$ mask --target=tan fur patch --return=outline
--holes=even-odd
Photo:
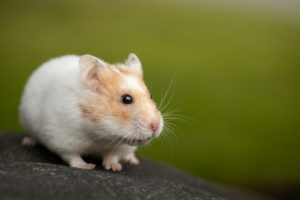
[[[129,125],[132,121],[140,117],[142,118],[146,118],[150,110],[154,110],[158,112],[154,103],[151,99],[147,88],[144,83],[142,74],[135,71],[129,69],[125,66],[120,64],[118,65],[112,65],[100,70],[98,74],[98,78],[99,82],[94,89],[95,89],[94,93],[86,98],[85,102],[80,106],[81,111],[83,116],[89,119],[94,123],[99,124],[102,118],[108,117],[112,118],[117,121],[121,124],[125,125]],[[124,84],[124,76],[130,76],[128,75],[136,77],[139,85],[142,88],[144,92],[139,91],[129,88],[123,89],[125,88],[121,86]],[[126,105],[122,103],[121,98],[123,94],[129,94],[133,96],[134,100],[133,104]],[[144,106],[147,104],[149,106]]]

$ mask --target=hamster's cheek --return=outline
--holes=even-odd
[[[129,125],[130,125],[131,121],[130,110],[127,109],[129,108],[124,108],[124,106],[120,105],[115,105],[111,107],[111,113],[112,117],[116,120],[116,123],[120,124],[121,127],[125,127]]]
[[[118,137],[122,136],[126,133],[127,129],[125,125],[119,122],[116,118],[112,117],[106,117],[102,119],[99,127],[100,127],[101,130],[105,130],[109,135]]]

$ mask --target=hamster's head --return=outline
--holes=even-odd
[[[95,126],[95,132],[99,138],[109,140],[116,144],[126,143],[133,146],[147,144],[154,138],[159,136],[163,128],[164,122],[161,114],[152,98],[150,93],[143,80],[143,75],[141,63],[137,56],[131,53],[125,63],[121,64],[109,64],[90,55],[84,55],[80,57],[79,62],[81,80],[88,92],[80,106],[81,114]]]

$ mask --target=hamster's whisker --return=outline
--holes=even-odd
[[[175,95],[174,92],[173,92],[164,106],[160,109],[162,113],[163,112],[168,108],[169,108],[170,110],[171,106],[175,106],[170,103],[172,102]]]
[[[166,125],[164,128],[164,133],[166,134],[163,134],[164,138],[163,136],[163,141],[166,141],[169,146],[170,146],[172,151],[173,151],[173,144],[171,140],[172,139],[177,139],[178,135],[176,133],[176,129],[175,129],[170,125]]]
[[[178,127],[176,126],[178,125],[172,122],[168,122],[168,124],[167,122],[165,128],[170,128],[174,129],[174,132]]]
[[[182,111],[178,109],[175,108],[179,107],[177,106],[181,104],[177,103],[172,103],[171,105],[171,100],[173,101],[174,94],[173,96],[172,94],[172,96],[169,100],[167,104],[162,108],[161,112],[164,113],[176,113]]]
[[[124,137],[128,140],[130,139],[134,136],[132,135],[135,135],[136,132],[134,127],[131,127],[129,131],[128,130],[129,133]]]
[[[112,142],[107,146],[113,146],[114,143],[118,141],[121,137],[122,136],[117,136],[116,138],[112,140]]]
[[[169,138],[170,140],[169,135],[172,135],[177,137],[177,124],[174,123],[177,121],[182,121],[183,119],[184,118],[180,115],[178,114],[174,114],[177,112],[173,111],[169,111],[162,114],[165,124],[164,123],[163,132],[166,134],[162,134],[164,138],[166,138],[168,141],[169,144]],[[168,136],[167,138],[165,137]]]
[[[177,131],[177,124],[174,122],[179,121],[184,121],[185,117],[183,115],[179,114],[179,110],[175,108],[178,106],[178,103],[172,103],[174,97],[174,93],[172,93],[172,94],[167,101],[163,101],[165,102],[165,106],[164,104],[161,109],[162,117],[165,123],[164,124],[163,131],[162,129],[163,134],[161,134],[162,142],[166,144],[170,147],[171,152],[175,151],[174,150],[173,141],[171,140],[176,139],[177,139],[178,136]]]
[[[120,143],[121,145],[122,143],[130,133],[130,131],[127,131],[129,132],[125,135],[127,136],[121,137],[121,139],[114,147],[114,151],[115,149],[115,148],[119,147]]]
[[[165,119],[170,118],[176,118],[180,120],[185,120],[190,121],[188,120],[194,121],[196,120],[192,118],[181,114],[177,114],[173,113],[175,114],[171,114],[167,113],[169,114],[164,114],[164,117]]]
[[[188,122],[188,120],[181,117],[171,116],[169,117],[164,117],[164,120],[167,122],[179,121]]]
[[[126,139],[127,141],[130,140],[129,144],[131,144],[131,140],[132,140],[134,133],[135,135],[135,131],[134,127],[131,127],[128,131],[128,133],[126,134],[121,142],[125,141]]]
[[[141,134],[139,132],[135,132],[132,137],[131,140],[132,138],[131,142],[133,142],[137,140],[138,140],[138,136]]]
[[[137,130],[136,132],[135,130],[131,136],[130,141],[129,139],[129,144],[132,145],[132,141],[133,141],[137,134]]]
[[[160,105],[159,103],[158,109],[160,110],[162,109],[160,109],[166,99],[169,94],[171,89],[173,86],[175,79],[175,75],[171,80],[168,87],[166,92],[165,93],[165,94],[161,100]]]
[[[122,139],[126,139],[130,138],[130,136],[134,133],[134,129],[132,127],[126,131],[123,131],[126,133],[125,136],[121,136],[124,138]]]
[[[189,116],[188,116],[181,114],[182,110],[178,109],[173,109],[175,108],[171,109],[167,111],[162,113],[164,119],[168,119],[173,118],[176,120],[178,120],[186,122],[197,122],[198,120]]]
[[[171,155],[175,154],[174,153],[174,139],[178,139],[177,138],[176,132],[171,130],[172,129],[167,128],[166,133],[166,137],[165,137],[168,145],[170,149]]]
[[[167,135],[171,135],[170,134],[177,136],[176,129],[174,127],[170,126],[166,126],[166,131]]]

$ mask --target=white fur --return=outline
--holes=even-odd
[[[46,146],[52,151],[58,154],[67,162],[72,166],[87,169],[94,168],[86,163],[82,160],[80,156],[94,151],[99,155],[103,156],[105,167],[117,171],[121,169],[116,162],[127,154],[132,154],[136,148],[125,144],[120,145],[118,149],[114,149],[114,153],[107,147],[107,143],[103,142],[99,145],[95,144],[95,140],[99,135],[99,131],[104,137],[110,134],[109,130],[97,129],[94,124],[82,117],[79,105],[90,92],[82,82],[80,75],[79,60],[80,56],[69,55],[50,60],[42,65],[32,74],[25,87],[20,106],[20,120],[22,125],[31,136]],[[139,89],[134,79],[129,78],[128,87],[134,87]],[[112,120],[108,120],[109,125],[116,127]],[[134,56],[133,60],[136,68],[138,62]]]
[[[128,88],[136,90],[142,93],[146,93],[145,92],[138,82],[137,78],[129,75],[125,75],[124,77],[124,81],[123,86],[124,88]]]

